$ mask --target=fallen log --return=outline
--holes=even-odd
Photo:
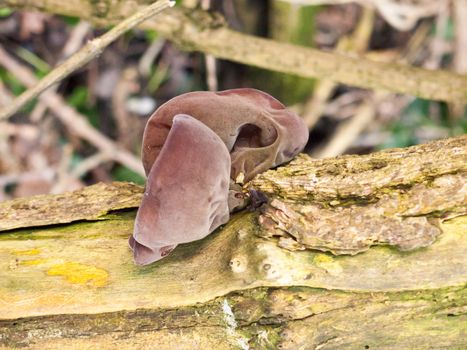
[[[413,147],[384,151],[362,156],[345,156],[317,161],[302,154],[286,166],[263,173],[244,186],[251,194],[260,193],[268,198],[268,203],[253,211],[244,210],[233,215],[229,223],[201,241],[181,245],[168,257],[152,265],[141,267],[134,265],[127,243],[143,188],[129,183],[98,184],[72,193],[18,199],[0,204],[0,348],[63,349],[99,348],[104,349],[217,349],[300,348],[333,349],[349,348],[378,349],[465,348],[467,344],[467,292],[467,214],[467,135]]]

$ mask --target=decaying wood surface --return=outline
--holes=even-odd
[[[467,155],[464,148],[467,137],[437,142],[435,150],[432,143],[407,150],[391,150],[365,156],[345,156],[332,160],[314,160],[304,156],[291,163],[288,167],[261,175],[252,184],[253,188],[277,195],[260,218],[266,236],[279,236],[283,246],[293,250],[312,248],[340,254],[353,254],[366,250],[373,244],[387,244],[396,246],[404,250],[416,249],[431,244],[441,232],[437,224],[444,219],[465,213],[467,202]]]
[[[15,200],[0,204],[0,349],[23,347],[34,349],[76,349],[89,348],[112,349],[205,349],[388,349],[465,348],[467,344],[467,239],[467,192],[465,187],[467,168],[467,135],[405,149],[390,150],[365,156],[346,156],[318,161],[302,155],[286,166],[262,174],[245,186],[245,190],[264,192],[269,203],[252,212],[243,211],[233,215],[229,223],[203,240],[179,246],[169,257],[147,267],[135,267],[127,244],[142,188],[131,184],[118,183],[94,186],[65,195],[43,196]]]

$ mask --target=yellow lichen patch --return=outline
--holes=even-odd
[[[47,272],[48,276],[63,276],[69,283],[76,284],[89,285],[95,287],[102,287],[107,285],[109,276],[108,272],[106,270],[98,268],[94,266],[82,264],[74,262],[66,262],[68,263],[57,264],[52,266]]]
[[[332,257],[328,255],[324,254],[318,254],[313,258],[313,262],[316,266],[325,270],[331,275],[336,275],[341,273],[343,269],[339,262],[335,261],[336,260]]]
[[[334,262],[334,260],[331,256],[324,254],[316,254],[313,259],[313,262],[317,265],[324,263],[330,263]]]
[[[16,250],[11,253],[18,256],[21,255],[25,255],[29,256],[33,255],[37,255],[41,252],[40,249],[34,248],[35,249],[21,250]]]
[[[33,260],[22,260],[18,262],[19,265],[28,266],[32,266],[39,265],[45,263],[51,259],[35,259]]]

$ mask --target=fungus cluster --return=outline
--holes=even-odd
[[[290,160],[303,149],[308,139],[308,130],[301,119],[272,96],[256,89],[242,88],[216,92],[192,92],[175,97],[159,107],[149,119],[144,132],[142,150],[142,161],[147,177],[145,192],[136,218],[133,236],[129,240],[136,264],[145,265],[158,260],[169,254],[178,244],[199,240],[229,220],[229,185],[232,180],[248,181],[261,172]]]

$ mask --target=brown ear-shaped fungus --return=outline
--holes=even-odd
[[[149,170],[145,193],[135,221],[134,233],[129,242],[134,254],[136,264],[144,265],[157,261],[169,253],[177,244],[198,240],[204,237],[229,219],[229,212],[227,202],[229,185],[230,163],[230,156],[223,142],[214,132],[201,122],[187,115],[175,115],[173,120],[172,126],[155,162]]]
[[[243,88],[217,92],[192,92],[175,97],[156,110],[147,123],[143,138],[142,160],[148,179],[144,196],[136,218],[134,233],[130,240],[136,263],[145,265],[160,259],[169,253],[177,244],[201,239],[229,219],[229,179],[249,181],[257,174],[291,159],[304,148],[308,138],[308,131],[303,121],[270,95],[255,89]]]
[[[249,181],[256,175],[270,168],[290,160],[304,148],[308,139],[308,130],[301,118],[291,111],[285,108],[283,104],[271,96],[259,90],[248,88],[242,88],[216,92],[192,92],[175,97],[158,108],[148,121],[143,138],[143,165],[147,174],[161,150],[171,127],[174,116],[181,114],[188,114],[200,121],[214,131],[223,141],[231,155],[231,178],[235,180],[239,174],[243,173],[245,181]]]

